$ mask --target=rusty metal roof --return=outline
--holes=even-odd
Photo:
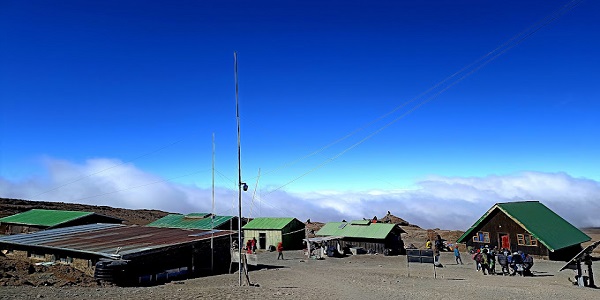
[[[231,231],[214,230],[210,231],[204,230],[195,230],[171,228],[162,228],[138,226],[130,226],[119,224],[90,224],[42,231],[26,234],[4,236],[0,237],[0,245],[7,244],[55,249],[85,253],[116,259],[126,259],[163,248],[191,243],[216,237],[228,236],[235,233]]]

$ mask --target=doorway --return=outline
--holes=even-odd
[[[504,248],[509,250],[509,251],[511,250],[510,245],[510,241],[509,234],[507,233],[500,233],[498,234],[499,238],[499,243],[501,246],[501,248]]]
[[[259,249],[266,249],[266,233],[259,233],[258,246]]]

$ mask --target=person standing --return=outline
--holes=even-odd
[[[426,249],[431,249],[432,244],[430,240],[431,239],[427,239],[425,246]]]
[[[481,268],[483,275],[487,275],[486,272],[491,274],[489,268],[489,257],[488,250],[486,247],[481,253]]]
[[[455,245],[454,250],[454,254],[457,266],[458,265],[460,261],[461,266],[463,263],[461,257],[460,252],[458,248],[458,245]]]
[[[257,245],[257,241],[255,237],[253,237],[251,244],[252,249],[252,253],[255,254],[256,254]]]
[[[277,260],[281,259],[284,260],[283,255],[283,247],[282,242],[279,242],[277,246],[277,250],[278,254]]]
[[[246,249],[245,249],[247,254],[252,254],[252,241],[250,238],[246,243]]]
[[[508,263],[508,258],[506,254],[508,252],[504,251],[502,251],[498,253],[497,258],[498,263],[501,267],[501,271],[503,275],[507,275],[509,274]]]

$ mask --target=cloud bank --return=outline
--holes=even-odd
[[[324,222],[368,218],[375,216],[382,217],[389,210],[393,214],[421,227],[466,230],[495,203],[523,200],[538,200],[577,227],[600,227],[600,220],[597,216],[600,211],[600,182],[583,178],[576,178],[564,173],[521,172],[517,174],[480,177],[453,177],[433,176],[415,183],[416,188],[411,190],[374,190],[358,192],[330,191],[317,191],[309,193],[288,193],[284,191],[269,192],[269,188],[264,186],[254,199],[251,192],[243,194],[244,216],[292,216],[303,221],[307,219]],[[169,182],[158,176],[143,171],[130,164],[111,159],[91,159],[82,164],[77,164],[64,160],[48,159],[44,162],[48,174],[17,181],[0,178],[0,197],[20,199],[78,203],[136,209],[157,209],[177,213],[210,212],[212,206],[211,189]],[[223,215],[237,215],[237,189],[220,187],[215,189],[216,213]]]

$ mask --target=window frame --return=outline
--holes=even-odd
[[[533,235],[529,234],[517,234],[517,244],[520,246],[527,246],[536,247],[538,246],[538,242],[536,238]]]
[[[473,242],[484,243],[489,244],[490,242],[490,232],[480,231],[473,236]]]

